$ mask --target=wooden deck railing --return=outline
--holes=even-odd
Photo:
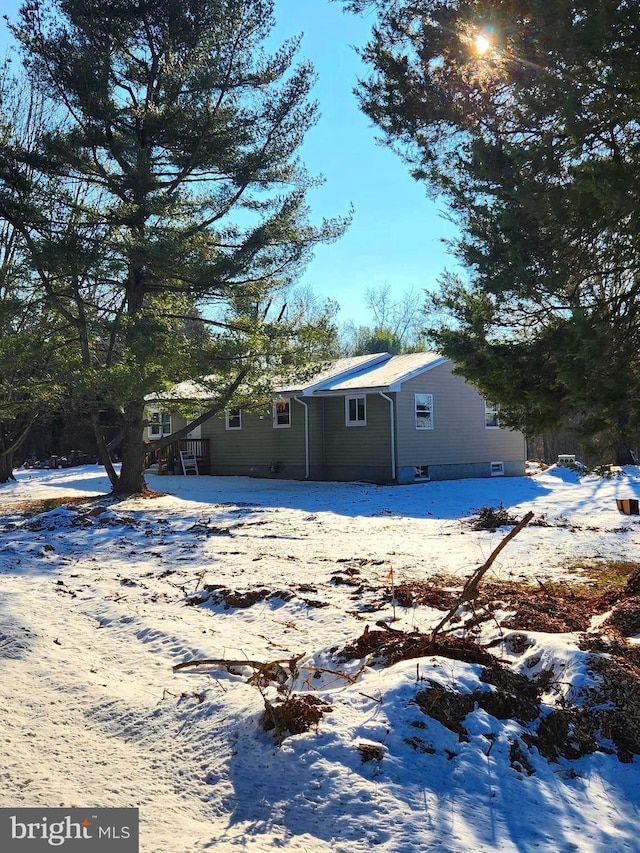
[[[206,471],[210,463],[209,439],[196,439],[187,438],[180,439],[158,450],[150,449],[147,455],[146,462],[146,466],[156,463],[160,465],[172,465],[176,473],[181,473],[179,458],[180,451],[195,455],[202,470]]]

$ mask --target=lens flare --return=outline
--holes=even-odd
[[[476,53],[480,55],[484,55],[492,48],[492,44],[489,38],[484,34],[479,34],[475,36],[474,44]]]

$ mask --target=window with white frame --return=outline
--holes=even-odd
[[[491,476],[504,476],[504,463],[500,461],[501,462],[491,462]]]
[[[485,428],[492,429],[500,428],[499,415],[499,405],[493,402],[485,400]]]
[[[433,408],[433,394],[420,393],[415,395],[415,419],[416,429],[434,429]]]
[[[414,471],[414,480],[430,480],[429,466],[427,465],[416,465]]]
[[[274,402],[273,411],[273,424],[274,428],[286,428],[291,426],[291,420],[290,402],[287,398],[280,397]]]
[[[241,409],[238,407],[235,408],[232,408],[226,411],[226,430],[241,430]]]
[[[345,397],[345,418],[346,426],[366,426],[366,395],[359,395],[357,396]]]
[[[171,415],[167,412],[157,410],[150,413],[148,430],[150,438],[159,438],[171,434]]]

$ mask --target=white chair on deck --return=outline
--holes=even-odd
[[[180,451],[180,459],[183,472],[184,475],[191,474],[199,475],[198,463],[195,454],[182,451]]]

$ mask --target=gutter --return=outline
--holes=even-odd
[[[304,407],[304,431],[305,453],[305,479],[310,479],[310,463],[309,440],[309,413],[308,404],[295,395],[293,399],[298,403]]]
[[[381,391],[378,391],[379,396],[388,401],[390,405],[390,415],[391,459],[392,482],[396,482],[396,471],[395,448],[395,429],[394,406],[394,400]]]

